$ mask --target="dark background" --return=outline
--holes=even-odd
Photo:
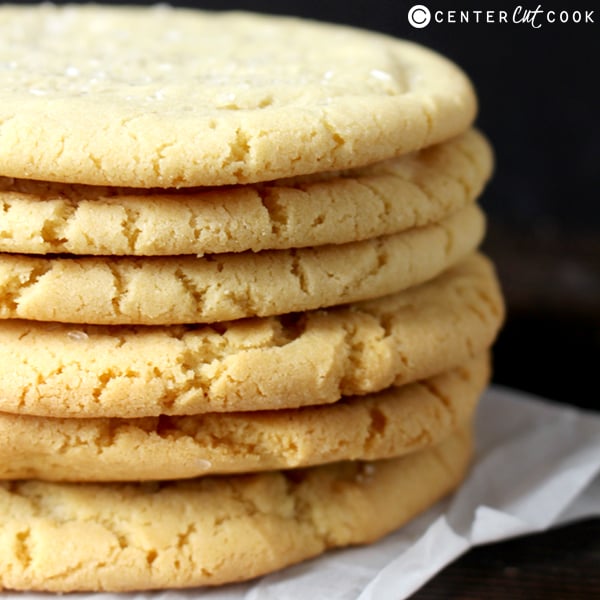
[[[538,17],[539,30],[527,24],[437,24],[432,21],[426,29],[413,29],[407,21],[408,10],[415,3],[392,0],[329,2],[315,0],[206,2],[173,2],[177,5],[217,9],[239,9],[294,15],[364,27],[422,43],[436,49],[461,65],[473,80],[480,98],[480,112],[477,123],[494,144],[497,160],[496,173],[481,201],[489,216],[489,233],[484,247],[498,265],[509,308],[509,317],[495,350],[495,381],[560,401],[600,410],[595,368],[600,358],[600,174],[598,159],[600,94],[597,83],[599,66],[600,7],[595,3],[541,2],[543,9],[594,11],[594,24],[549,24]],[[534,10],[538,2],[453,3],[449,2],[422,2],[431,10],[496,9],[511,12],[520,5]]]

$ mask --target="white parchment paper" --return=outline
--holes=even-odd
[[[435,506],[399,531],[369,547],[337,551],[250,583],[228,586],[215,590],[197,590],[165,592],[149,594],[79,594],[70,596],[78,599],[113,600],[128,598],[155,600],[285,600],[289,599],[316,600],[400,600],[409,596],[445,566],[471,547],[550,528],[573,520],[600,514],[600,414],[579,411],[567,406],[554,404],[503,388],[492,387],[485,393],[476,420],[477,447],[475,461],[469,476],[456,494]],[[48,599],[48,594],[0,594],[3,600]]]

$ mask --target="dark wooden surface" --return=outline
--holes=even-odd
[[[600,599],[600,518],[570,525],[541,534],[529,536],[475,549],[448,567],[412,597],[416,600],[538,600],[589,600]]]

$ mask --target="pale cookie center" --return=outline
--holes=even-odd
[[[392,56],[387,45],[376,37],[318,26],[299,26],[287,21],[273,23],[260,18],[236,15],[198,16],[161,7],[141,13],[124,11],[118,14],[96,8],[92,20],[85,9],[71,7],[59,9],[48,6],[28,14],[16,14],[0,20],[0,98],[18,95],[60,99],[91,95],[106,102],[131,103],[142,107],[208,114],[226,110],[250,110],[289,105],[327,105],[337,97],[361,95],[385,96],[403,94],[406,90],[404,70]]]

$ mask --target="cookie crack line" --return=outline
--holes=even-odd
[[[181,187],[243,184],[329,170],[346,169],[368,164],[448,139],[469,128],[476,114],[476,99],[470,81],[458,67],[429,50],[393,38],[334,25],[322,26],[292,18],[209,13],[176,9],[158,19],[152,10],[136,8],[68,7],[27,7],[27,20],[16,6],[3,9],[1,17],[5,32],[0,41],[6,62],[18,67],[3,70],[0,82],[7,95],[0,110],[0,132],[7,151],[0,160],[0,172],[10,176],[85,184],[143,187]],[[124,33],[109,49],[103,36],[90,23],[104,19],[107,10],[113,11],[115,29]],[[80,53],[62,51],[48,22],[61,23],[64,39],[80,47]],[[90,71],[89,55],[99,61],[100,78]],[[102,98],[102,110],[90,110],[90,98]],[[340,47],[353,47],[352,63],[339,51]],[[22,132],[37,126],[35,139],[29,142]],[[164,39],[168,31],[180,31],[180,39]],[[46,118],[40,127],[41,110]],[[246,86],[251,75],[254,86]]]
[[[432,375],[469,359],[491,345],[502,322],[505,308],[492,266],[482,255],[473,255],[445,272],[435,280],[390,296],[336,308],[312,311],[299,315],[250,319],[207,326],[141,327],[109,327],[78,325],[75,333],[72,326],[9,320],[0,322],[0,378],[3,382],[0,411],[53,416],[147,416],[272,409],[336,402],[342,395],[364,394]]]
[[[17,309],[19,298],[31,288],[35,288],[36,285],[52,268],[51,264],[37,262],[30,267],[23,269],[20,264],[16,264],[16,268],[7,270],[4,275],[0,284],[4,293],[4,297],[0,303],[4,304],[8,311]]]
[[[19,318],[70,323],[170,325],[180,323],[206,323],[258,316],[262,317],[314,309],[386,295],[416,285],[434,277],[473,251],[481,241],[485,227],[483,213],[474,205],[462,209],[438,223],[388,236],[348,244],[299,249],[201,257],[136,257],[44,258],[0,253],[0,318]]]
[[[1,588],[61,592],[89,590],[118,591],[220,584],[257,576],[319,554],[328,548],[368,542],[395,529],[455,487],[463,477],[471,455],[471,440],[468,431],[460,430],[436,447],[405,457],[373,462],[346,462],[297,470],[154,484],[78,484],[38,482],[0,483],[0,504],[5,522],[4,535],[13,543],[15,532],[11,524],[19,519],[28,521],[27,542],[30,561],[18,562],[13,544],[2,544],[7,568],[0,573]],[[245,532],[234,545],[230,542],[237,531]],[[58,537],[64,542],[56,548]]]
[[[65,185],[0,177],[0,198],[4,213],[0,225],[0,252],[35,254],[63,253],[79,255],[112,255],[151,256],[193,254],[198,255],[339,244],[387,235],[436,222],[474,201],[481,191],[491,171],[491,152],[485,139],[477,131],[470,131],[439,146],[364,168],[226,189],[150,190]],[[464,154],[462,146],[469,146],[479,157],[478,164]]]
[[[0,452],[7,460],[0,468],[0,478],[36,477],[49,480],[96,481],[181,479],[210,474],[236,473],[311,466],[343,460],[377,460],[410,453],[442,440],[471,418],[479,396],[489,379],[488,357],[484,354],[458,368],[424,381],[366,396],[347,398],[337,405],[262,412],[213,414],[196,417],[165,417],[138,419],[53,419],[0,414]],[[28,433],[36,431],[35,438]]]

